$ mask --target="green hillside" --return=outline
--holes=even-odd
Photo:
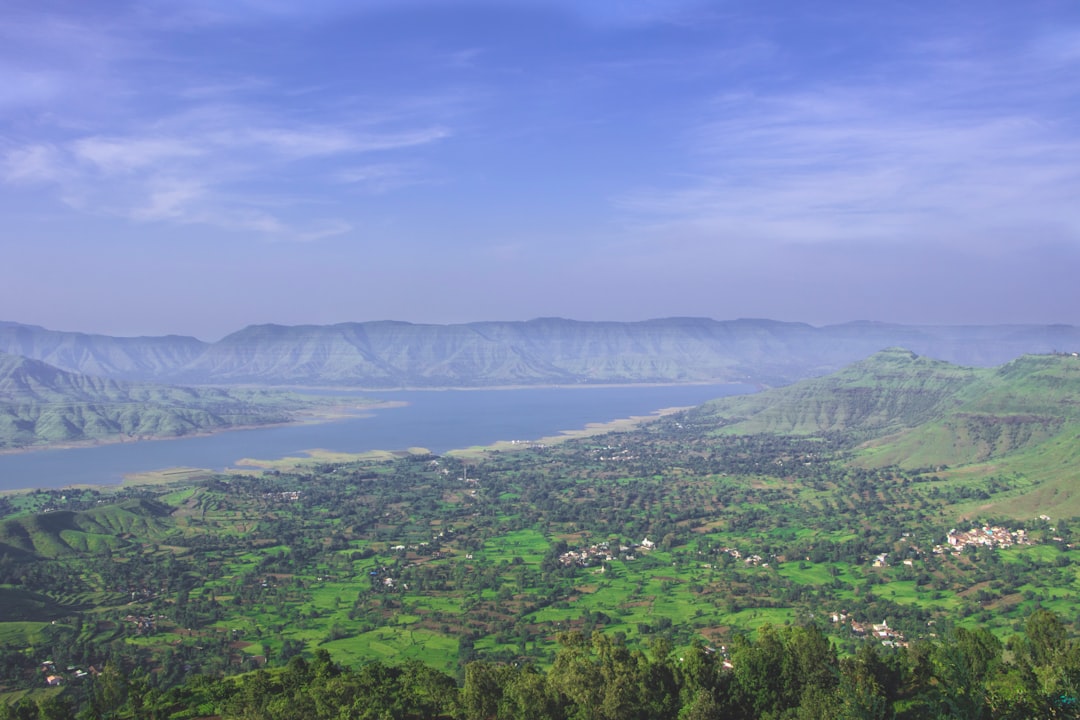
[[[877,464],[895,464],[907,467],[935,465],[962,465],[991,461],[1011,465],[1018,463],[1030,465],[1030,458],[1041,456],[1042,475],[1056,474],[1055,463],[1044,462],[1047,457],[1060,454],[1054,447],[1076,436],[1080,419],[1080,359],[1070,356],[1026,356],[999,368],[978,371],[978,380],[955,394],[955,406],[932,421],[911,427],[874,445],[866,455]]]
[[[0,353],[0,449],[48,444],[124,438],[171,437],[232,427],[286,422],[294,418],[296,412],[328,404],[328,399],[306,398],[284,392],[246,389],[197,388],[124,382],[65,371],[36,360]]]
[[[876,437],[925,423],[950,412],[960,404],[961,393],[978,381],[984,371],[961,367],[919,356],[909,351],[895,348],[883,351],[830,376],[805,381],[753,395],[712,401],[693,413],[699,422],[717,424],[721,432],[732,434],[770,433],[807,435],[841,431],[859,437]]]
[[[1059,516],[1080,513],[1080,491],[1075,490],[1080,452],[1080,358],[1069,355],[1025,356],[997,368],[964,368],[925,358],[905,350],[889,349],[833,375],[754,395],[720,399],[691,412],[689,418],[715,435],[737,436],[764,433],[800,436],[830,436],[843,442],[851,453],[852,465],[869,468],[899,467],[907,470],[930,469],[945,476],[966,479],[994,476],[1017,478],[1015,492],[993,502],[975,506],[971,509],[1025,518],[1047,511]]]
[[[165,519],[172,510],[166,506],[149,500],[135,499],[118,504],[110,504],[84,511],[58,511],[11,518],[0,522],[0,557],[9,555],[14,559],[25,559],[29,557],[54,558],[87,554],[95,555],[109,552],[124,545],[126,538],[137,537],[141,541],[158,540],[170,533],[170,525]]]
[[[870,441],[871,453],[880,463],[913,466],[975,462],[1025,451],[1058,435],[1066,427],[1080,418],[1080,359],[1070,356],[1026,356],[995,369],[964,368],[923,357],[902,349],[888,349],[833,375],[754,395],[720,399],[706,404],[693,414],[698,422],[715,424],[719,433],[744,435],[758,433],[805,435],[842,432],[854,439]]]

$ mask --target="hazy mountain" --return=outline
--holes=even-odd
[[[150,380],[163,377],[197,358],[205,351],[207,344],[194,338],[174,335],[159,337],[114,337],[102,335],[54,331],[36,326],[0,321],[0,351],[39,360],[69,371],[129,380]]]
[[[993,366],[1025,354],[1080,348],[1080,329],[1070,326],[911,326],[865,322],[820,327],[767,320],[718,321],[702,318],[672,318],[629,323],[576,321],[546,317],[526,322],[483,322],[455,325],[425,325],[387,321],[314,326],[253,325],[210,344],[188,337],[124,338],[61,332],[14,323],[0,323],[0,350],[44,361],[70,371],[119,379],[200,384],[296,384],[371,387],[470,387],[544,384],[739,381],[775,386],[826,374],[889,346],[904,346],[919,354],[964,365]]]
[[[283,393],[256,390],[176,387],[126,382],[68,372],[36,360],[0,353],[0,448],[23,447],[49,443],[114,439],[118,437],[151,437],[174,436],[237,426],[288,421],[291,412],[311,403]]]

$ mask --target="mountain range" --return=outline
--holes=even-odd
[[[672,318],[634,322],[585,322],[551,317],[521,322],[481,322],[453,325],[435,325],[388,321],[297,326],[259,325],[247,327],[212,343],[185,336],[121,337],[57,331],[13,322],[0,322],[0,351],[41,361],[66,371],[118,380],[166,383],[343,386],[366,388],[441,387],[486,387],[516,385],[713,382],[746,382],[770,387],[827,374],[890,346],[902,346],[920,355],[967,366],[986,367],[999,365],[1023,354],[1080,349],[1080,329],[1067,325],[921,326],[862,322],[817,327],[802,323],[747,319],[720,321],[703,318]]]

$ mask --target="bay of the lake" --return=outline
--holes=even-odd
[[[180,467],[194,467],[225,471],[244,458],[271,459],[301,455],[314,448],[349,453],[422,447],[436,453],[505,440],[532,440],[595,423],[648,414],[664,408],[691,406],[722,396],[751,392],[755,389],[747,384],[643,386],[462,390],[360,392],[353,394],[388,402],[399,401],[406,405],[380,409],[346,419],[316,424],[296,424],[223,432],[214,435],[0,455],[0,490],[64,487],[75,484],[118,484],[126,474]]]

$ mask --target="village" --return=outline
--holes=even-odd
[[[946,537],[947,547],[939,544],[932,549],[935,554],[943,554],[948,548],[952,549],[953,554],[958,554],[968,547],[982,547],[999,548],[1010,547],[1014,545],[1030,545],[1031,541],[1024,529],[1014,531],[998,526],[975,527],[967,531],[959,531],[952,529],[948,532]]]
[[[882,646],[891,647],[907,647],[908,643],[901,632],[889,627],[886,620],[879,623],[863,623],[856,621],[844,612],[835,612],[830,615],[831,622],[840,625],[847,624],[854,635],[862,637],[868,636],[881,641]]]
[[[68,681],[75,680],[81,680],[89,676],[96,676],[100,672],[92,665],[86,670],[76,666],[67,666],[66,671],[58,669],[55,663],[51,660],[45,660],[40,663],[40,669],[45,678],[46,687],[56,687]]]
[[[559,556],[559,562],[564,566],[589,567],[598,563],[609,562],[618,558],[628,561],[632,561],[636,559],[634,552],[646,552],[655,548],[655,543],[646,537],[641,543],[633,546],[619,545],[616,550],[612,550],[612,545],[608,542],[599,543],[577,550],[569,550]]]

